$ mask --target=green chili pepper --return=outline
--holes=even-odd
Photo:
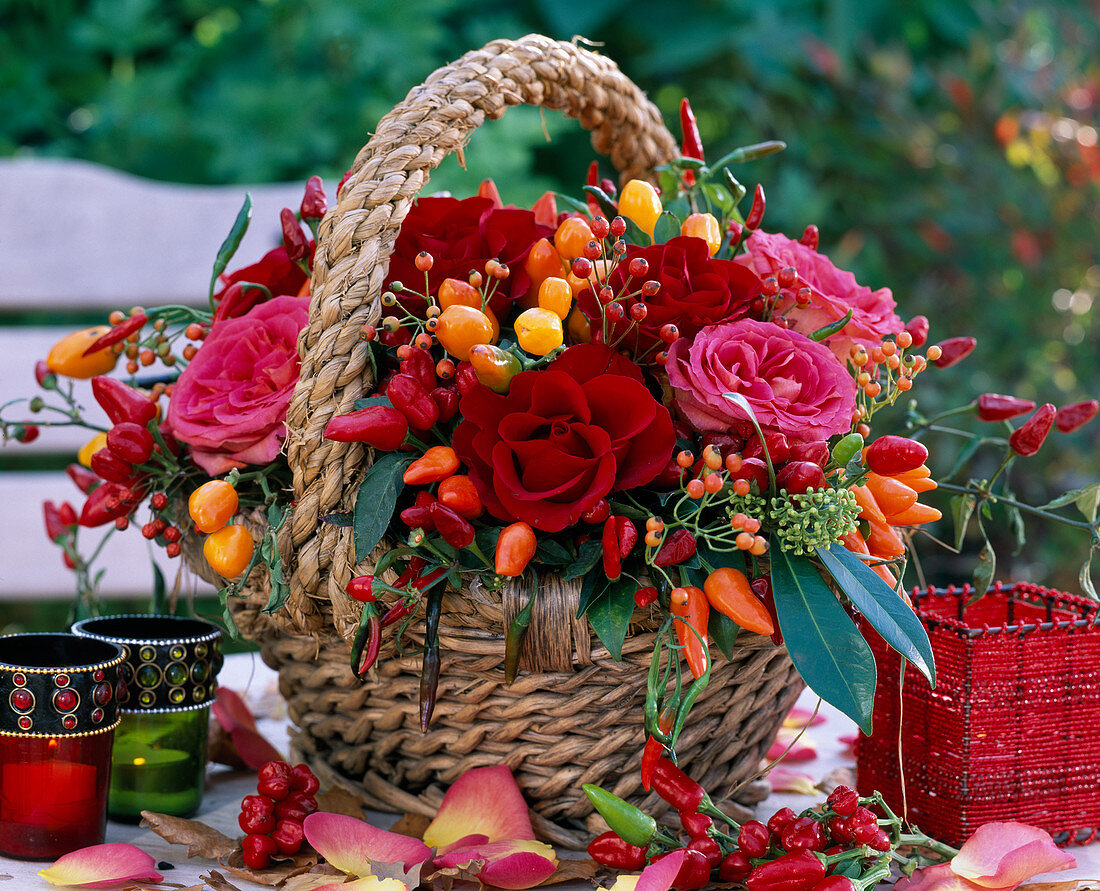
[[[832,452],[832,456],[835,462],[841,467],[845,467],[854,456],[861,451],[864,445],[864,438],[860,433],[854,432],[843,437],[834,447]]]
[[[523,641],[531,621],[533,604],[538,590],[538,581],[536,577],[532,594],[524,608],[516,616],[510,625],[506,634],[505,673],[505,684],[509,685],[513,683],[518,673],[518,665]]]
[[[426,596],[425,619],[425,650],[423,655],[420,688],[419,716],[422,733],[427,731],[435,707],[440,668],[438,629],[441,611],[441,606],[445,585],[440,585],[431,589]]]
[[[654,818],[622,799],[596,785],[584,784],[583,789],[593,806],[600,814],[613,832],[629,844],[644,847],[648,845],[657,833],[657,827]]]
[[[376,660],[380,649],[381,633],[381,624],[375,603],[371,602],[364,604],[358,629],[353,644],[350,663],[352,671],[357,679],[362,680]]]

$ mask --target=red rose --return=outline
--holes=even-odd
[[[638,290],[645,279],[658,281],[662,287],[655,296],[644,300],[648,311],[645,319],[640,323],[640,339],[636,354],[641,355],[660,342],[659,331],[664,324],[671,323],[677,326],[681,336],[691,337],[707,325],[746,317],[752,299],[759,295],[761,286],[759,278],[743,265],[727,260],[711,258],[705,241],[699,238],[680,236],[663,243],[644,248],[631,246],[610,277],[609,285],[617,295],[627,281],[629,261],[638,256],[648,261],[649,269],[644,279],[631,281],[630,290]],[[591,320],[599,319],[601,314],[592,291],[584,291],[578,298],[581,310]],[[613,338],[625,332],[629,323],[629,312],[623,321],[611,327]],[[628,348],[634,349],[634,336],[630,335],[622,343]],[[628,300],[626,308],[637,301]]]
[[[173,437],[188,445],[192,460],[212,476],[246,464],[264,465],[276,459],[285,436],[284,419],[299,373],[297,339],[308,318],[308,299],[281,295],[256,306],[243,316],[215,322],[195,357],[180,374],[170,399],[166,420]]]
[[[667,465],[676,441],[669,413],[644,386],[639,368],[600,344],[573,345],[546,369],[524,372],[513,378],[508,396],[498,395],[479,385],[461,399],[463,420],[454,432],[454,446],[488,511],[505,522],[523,521],[542,531],[556,532],[578,522],[582,514],[614,489],[625,489],[648,483]]]
[[[509,303],[525,295],[530,288],[530,279],[523,267],[530,248],[538,239],[554,235],[551,228],[537,224],[532,211],[513,207],[495,208],[491,199],[475,197],[460,200],[449,197],[428,197],[417,199],[403,223],[392,252],[385,286],[396,280],[420,292],[424,286],[424,274],[415,267],[415,258],[422,250],[431,253],[434,263],[428,274],[429,289],[434,292],[446,277],[465,281],[472,269],[484,274],[485,261],[496,258],[510,267],[510,276],[500,283],[490,305],[497,314],[504,314]],[[405,293],[400,299],[403,306],[416,314],[424,309],[424,301]]]
[[[258,304],[271,297],[284,295],[297,296],[308,277],[298,264],[290,260],[284,246],[280,245],[266,254],[257,262],[220,277],[223,288],[213,296],[217,305],[214,321],[242,316]],[[262,285],[269,293],[254,288],[242,288],[242,283],[252,283]],[[315,246],[311,241],[310,247],[311,253]]]

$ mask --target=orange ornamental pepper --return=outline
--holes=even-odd
[[[566,324],[566,330],[572,343],[588,343],[592,341],[592,331],[590,322],[578,307],[574,306],[567,319]]]
[[[703,590],[697,587],[679,587],[672,590],[670,598],[670,612],[680,620],[674,623],[678,640],[693,677],[698,678],[707,672],[709,661],[709,654],[706,642],[709,617],[709,602]]]
[[[440,343],[448,353],[460,360],[467,360],[471,346],[478,344],[486,344],[492,341],[494,334],[494,327],[489,317],[479,309],[460,304],[455,304],[445,308],[438,318],[438,324],[435,334]]]
[[[839,539],[846,549],[858,555],[871,556],[867,543],[858,529],[857,529]],[[892,588],[896,589],[897,580],[886,566],[881,564],[868,564],[870,568],[884,580]]]
[[[537,541],[534,531],[527,523],[517,522],[503,529],[498,537],[495,555],[495,571],[499,576],[514,577],[521,575],[535,554]]]
[[[453,448],[446,446],[436,446],[428,449],[423,456],[412,463],[406,470],[403,476],[403,481],[410,485],[422,485],[442,480],[454,474],[459,466],[459,460]]]
[[[482,306],[482,297],[478,290],[465,281],[447,277],[440,285],[437,294],[441,310],[445,310],[451,306],[456,305],[467,306],[474,309],[481,310]]]
[[[453,475],[441,481],[436,494],[439,501],[466,519],[474,519],[482,515],[484,508],[479,495],[469,476],[463,475]]]
[[[892,478],[908,486],[919,494],[919,493],[936,489],[938,486],[937,482],[931,478],[931,471],[925,464],[907,473],[896,474]]]
[[[238,494],[232,485],[224,480],[210,480],[193,491],[188,500],[188,512],[197,529],[204,533],[213,533],[223,528],[236,513],[239,505]]]
[[[560,319],[565,320],[570,313],[573,299],[573,295],[571,287],[566,279],[552,275],[543,281],[538,290],[538,307],[552,311],[558,315]]]
[[[46,363],[50,371],[57,375],[79,379],[87,379],[105,374],[115,367],[118,357],[110,348],[105,347],[89,354],[85,355],[86,350],[112,330],[111,325],[101,325],[73,332],[55,344],[48,353]]]
[[[903,512],[917,503],[917,493],[910,487],[892,477],[879,475],[873,472],[868,472],[864,485],[869,489],[873,496],[877,505],[889,523],[890,516]]]
[[[563,277],[567,271],[563,261],[552,243],[546,238],[541,238],[532,246],[524,263],[524,268],[531,280],[529,291],[518,301],[522,309],[532,308],[538,305],[537,298],[539,289],[543,281],[551,277]]]
[[[729,618],[739,626],[755,633],[767,635],[774,633],[774,626],[770,615],[766,607],[754,594],[744,573],[732,568],[721,567],[709,574],[704,583],[704,591],[709,604],[716,610]]]
[[[558,227],[554,236],[554,246],[561,257],[568,261],[584,256],[584,250],[588,243],[595,238],[587,221],[580,217],[568,217]]]
[[[512,378],[522,370],[520,360],[511,352],[490,344],[475,344],[469,351],[469,360],[481,384],[500,394],[508,394]]]
[[[942,514],[938,509],[918,502],[901,512],[887,516],[887,521],[894,526],[914,526],[936,521],[942,518]]]
[[[710,256],[715,256],[722,245],[722,235],[718,221],[711,213],[693,213],[686,218],[681,227],[681,235],[701,238],[707,243]]]
[[[872,555],[885,558],[899,557],[904,551],[904,544],[895,531],[891,528],[882,512],[877,505],[874,496],[866,486],[856,485],[849,488],[861,510],[861,518],[869,524],[870,532],[867,538],[867,544]]]
[[[244,571],[251,560],[254,547],[253,541],[247,529],[240,525],[233,525],[224,527],[206,537],[203,548],[204,556],[210,566],[220,575],[227,579],[234,579]]]

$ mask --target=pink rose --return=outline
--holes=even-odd
[[[284,419],[299,372],[297,339],[308,318],[308,298],[281,296],[257,305],[243,316],[216,321],[195,357],[179,376],[171,396],[166,421],[174,437],[189,446],[192,460],[212,476],[246,464],[265,465],[278,456],[285,433]]]
[[[793,330],[807,335],[842,318],[850,308],[854,314],[843,330],[826,341],[829,347],[842,363],[848,360],[851,346],[857,343],[869,349],[878,344],[888,335],[902,332],[904,324],[894,311],[896,304],[889,288],[882,288],[874,291],[857,283],[853,274],[836,268],[827,256],[781,234],[772,234],[757,230],[746,242],[748,253],[739,259],[749,264],[762,279],[776,275],[784,267],[795,267],[803,285],[811,288],[811,301],[806,307],[799,307],[789,295],[780,303],[777,313],[786,313]]]
[[[822,440],[850,429],[856,398],[856,382],[828,348],[803,335],[771,323],[744,319],[703,328],[692,340],[681,338],[673,344],[666,368],[677,404],[687,419],[700,432],[725,432],[734,430],[743,435],[750,431],[745,413],[722,394],[739,393],[748,400],[762,429],[777,431],[796,441]]]

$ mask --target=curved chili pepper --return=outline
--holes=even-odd
[[[512,352],[490,344],[478,344],[470,348],[469,359],[481,383],[498,394],[508,394],[512,379],[523,369],[520,361]]]
[[[416,377],[408,374],[397,374],[392,377],[387,385],[386,394],[395,408],[406,417],[411,427],[418,430],[428,430],[437,423],[439,416],[439,409],[429,392]]]
[[[473,542],[475,535],[475,529],[468,521],[453,510],[437,501],[429,507],[430,518],[435,528],[447,543],[453,547],[459,549],[466,548]]]
[[[948,368],[963,360],[973,351],[977,342],[975,337],[962,337],[950,338],[943,341],[938,345],[942,354],[932,362],[939,368]]]
[[[596,785],[584,784],[582,788],[592,805],[600,814],[613,832],[627,843],[641,847],[647,846],[657,833],[657,827],[654,818],[633,805]]]
[[[589,165],[586,176],[586,186],[598,187],[599,183],[599,179],[598,162],[594,160]],[[586,190],[586,201],[590,215],[594,217],[602,212],[599,203],[593,195]]]
[[[1009,419],[1033,411],[1037,404],[1033,401],[1012,396],[992,393],[984,393],[977,398],[976,412],[979,419],[988,422],[993,422]]]
[[[288,208],[283,208],[280,212],[280,218],[283,240],[289,260],[295,261],[303,259],[309,251],[309,246],[300,224],[294,212]]]
[[[616,580],[621,575],[621,560],[629,554],[637,540],[637,529],[628,518],[611,516],[605,521],[602,534],[603,556],[603,565],[606,576],[610,580]]]
[[[416,604],[402,602],[389,608],[381,617],[381,627],[385,628],[404,620],[413,610]]]
[[[43,511],[46,531],[48,537],[51,541],[56,542],[67,535],[67,530],[65,524],[62,520],[59,509],[52,500],[47,500],[43,502]]]
[[[864,485],[869,489],[888,523],[895,525],[891,520],[892,516],[907,510],[917,503],[917,492],[911,487],[893,477],[880,475],[872,471],[867,474]]]
[[[429,393],[439,410],[439,421],[445,423],[453,419],[459,410],[459,396],[455,389],[448,387],[435,387]]]
[[[591,858],[601,865],[614,869],[625,870],[640,870],[646,865],[646,848],[629,844],[613,832],[609,831],[597,836],[587,847],[587,852]]]
[[[322,218],[327,211],[327,201],[321,177],[314,175],[307,180],[304,194],[300,208],[300,215],[303,220],[314,220]]]
[[[123,489],[122,485],[112,482],[106,482],[96,487],[89,495],[83,506],[79,519],[79,525],[91,528],[98,527],[125,515],[129,510],[131,505],[123,502],[120,495]]]
[[[325,427],[324,438],[339,442],[362,442],[376,449],[384,451],[391,451],[400,447],[408,433],[409,425],[405,415],[393,407],[381,405],[374,405],[351,413],[332,418]]]
[[[437,500],[430,492],[423,490],[418,492],[414,505],[400,512],[400,520],[411,529],[422,528],[428,530],[435,530],[435,525],[431,513],[431,505],[435,504]]]
[[[680,102],[680,118],[682,137],[681,156],[702,161],[704,157],[703,149],[696,118],[690,106],[689,100],[685,97]],[[696,183],[695,171],[691,170],[684,170],[683,177],[685,184],[690,187]]]
[[[418,380],[424,389],[429,391],[436,387],[438,382],[435,370],[435,363],[429,351],[422,349],[413,349],[409,355],[400,362],[400,373],[408,375]]]
[[[114,483],[127,483],[131,481],[134,475],[134,468],[132,464],[118,457],[107,448],[103,448],[92,455],[90,461],[90,468],[103,479]]]
[[[766,201],[764,190],[762,184],[757,184],[754,193],[752,205],[749,213],[745,219],[745,228],[752,230],[758,229],[765,213]]]
[[[864,452],[864,461],[870,470],[882,476],[890,476],[911,471],[924,464],[928,457],[928,449],[924,444],[906,437],[891,435],[879,436]]]
[[[1055,405],[1047,403],[1038,408],[1032,416],[1019,428],[1012,433],[1009,439],[1009,443],[1014,452],[1022,456],[1030,456],[1035,454],[1039,449],[1052,428],[1056,413]]]
[[[872,493],[864,486],[856,485],[849,488],[861,510],[860,517],[869,524],[869,533],[866,539],[870,553],[877,557],[895,558],[904,553],[904,543],[887,522],[885,517],[879,509]]]
[[[936,508],[917,502],[906,509],[897,513],[886,515],[887,522],[892,526],[903,527],[923,524],[936,521],[942,518],[942,513]]]
[[[144,327],[148,319],[146,313],[140,312],[128,318],[94,341],[81,355],[85,357],[122,341],[130,335]]]
[[[34,371],[36,383],[43,389],[51,390],[56,389],[57,383],[57,377],[50,369],[45,360],[38,360],[35,364]]]
[[[662,758],[657,761],[653,775],[653,787],[660,797],[670,804],[679,812],[690,812],[697,811],[702,803],[710,799],[701,785],[690,778],[667,758]]]
[[[664,754],[664,745],[650,735],[644,747],[641,760],[640,773],[642,788],[647,792],[651,790],[653,772],[658,761]]]
[[[436,702],[440,668],[440,658],[438,628],[445,585],[437,585],[427,595],[425,610],[425,648],[423,656],[419,690],[419,719],[422,732],[427,732]]]
[[[142,464],[148,461],[153,453],[155,443],[152,435],[147,428],[132,422],[125,422],[116,423],[107,433],[107,448],[117,457],[132,464]]]
[[[706,643],[709,618],[709,603],[703,590],[696,587],[674,588],[671,598],[670,612],[680,620],[674,623],[678,642],[694,678],[698,679],[707,672],[709,661],[709,653]]]
[[[679,814],[680,821],[683,828],[693,840],[707,836],[714,822],[710,816],[693,811],[684,811]]]
[[[517,676],[520,656],[523,642],[531,621],[533,606],[537,591],[537,585],[535,590],[524,607],[515,617],[510,624],[506,634],[505,642],[506,646],[505,655],[505,685],[511,685]]]
[[[654,565],[662,567],[678,564],[691,558],[696,550],[696,541],[694,535],[685,529],[680,528],[675,530],[665,539],[653,560]]]
[[[506,577],[517,577],[522,574],[534,556],[537,545],[535,533],[527,523],[517,522],[501,530],[497,540],[494,563],[496,575]]]
[[[379,618],[375,604],[369,602],[364,604],[358,629],[353,644],[351,652],[351,668],[353,673],[358,680],[363,680],[366,674],[376,661],[380,649],[382,624]]]
[[[63,525],[68,528],[73,527],[77,525],[77,518],[74,507],[69,502],[65,501],[60,504],[58,508],[59,517]]]
[[[745,574],[736,569],[728,567],[719,567],[709,574],[704,583],[704,592],[708,601],[713,608],[730,619],[739,626],[749,631],[765,635],[774,634],[774,625],[767,609],[754,593]]]
[[[840,538],[840,542],[846,549],[858,555],[870,555],[870,551],[865,539],[858,529],[856,529]],[[891,588],[896,588],[897,580],[886,566],[878,563],[868,564]]]
[[[1066,405],[1058,409],[1055,415],[1055,425],[1060,432],[1067,433],[1073,432],[1086,424],[1094,418],[1100,409],[1100,403],[1096,400],[1088,400]]]
[[[750,891],[810,891],[826,874],[826,867],[820,858],[808,849],[786,854],[772,861],[755,867],[745,882]]]
[[[404,472],[403,481],[409,485],[424,485],[440,481],[452,475],[458,470],[459,460],[454,449],[448,446],[433,446],[426,451],[422,457],[414,461]]]
[[[455,380],[455,385],[461,395],[464,396],[480,385],[477,374],[472,365],[469,361],[464,360],[456,365]]]
[[[98,376],[91,379],[92,392],[94,397],[113,423],[132,422],[144,428],[156,415],[156,405],[138,391],[116,379],[103,376]]]

